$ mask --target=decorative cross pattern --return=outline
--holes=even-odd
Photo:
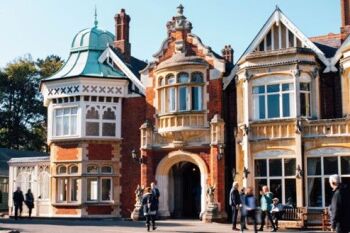
[[[116,91],[115,94],[122,94],[122,87],[116,87]]]
[[[76,93],[74,92],[79,92],[79,85],[75,85],[77,86],[74,86],[74,91],[72,92]]]
[[[91,86],[91,92],[93,92],[97,93],[97,87],[99,86]]]
[[[62,87],[61,90],[61,94],[65,94],[66,92],[66,87]]]
[[[48,95],[52,95],[53,93],[53,89],[49,89],[48,91]]]
[[[114,87],[107,87],[107,93],[109,93],[113,94]]]
[[[99,89],[99,93],[106,93],[105,88],[106,90],[106,87],[100,86]]]
[[[59,90],[61,89],[58,88],[53,89],[55,90],[55,93],[53,94],[59,94]]]
[[[72,86],[68,86],[70,87],[67,87],[67,93],[72,93],[74,91],[72,89],[74,88]]]
[[[89,92],[89,85],[83,85],[83,92]]]

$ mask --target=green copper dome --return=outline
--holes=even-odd
[[[120,70],[112,67],[104,63],[100,63],[98,60],[101,55],[108,45],[113,43],[114,39],[114,35],[108,31],[102,30],[97,27],[97,23],[95,20],[95,26],[91,28],[82,30],[75,36],[71,44],[70,54],[67,60],[61,69],[56,73],[50,77],[44,79],[43,81],[46,81],[59,79],[63,79],[82,76],[87,77],[125,78],[125,74]]]
[[[103,30],[100,29],[95,26],[96,27],[85,29],[79,32],[74,38],[71,45],[71,51],[76,51],[89,49],[90,50],[104,50],[107,46],[108,44],[112,44],[114,40],[114,35],[111,33],[107,31]]]

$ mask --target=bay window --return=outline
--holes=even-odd
[[[112,106],[86,106],[88,107],[86,113],[86,136],[96,136],[111,137],[115,137],[116,135],[116,124],[117,120],[116,113],[116,107]]]
[[[199,72],[193,72],[190,79],[189,73],[181,72],[177,76],[177,78],[172,74],[167,75],[164,82],[163,76],[158,78],[158,97],[159,99],[158,104],[159,112],[162,113],[181,111],[201,111],[203,108],[202,104],[203,92],[203,87],[204,83],[203,74]]]
[[[87,173],[89,177],[87,179],[87,201],[90,202],[100,202],[113,201],[113,170],[112,166],[108,165],[104,165],[100,167],[96,165],[88,165],[87,169]]]
[[[76,135],[77,133],[77,112],[78,108],[76,107],[71,107],[67,108],[58,108],[54,110],[54,136],[69,136]]]
[[[254,119],[263,119],[286,118],[295,116],[294,109],[294,85],[291,83],[281,83],[277,84],[273,84],[254,86],[252,88],[254,112]]]

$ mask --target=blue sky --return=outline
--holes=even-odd
[[[219,53],[225,44],[231,44],[235,50],[235,59],[239,57],[249,44],[274,10],[276,3],[292,22],[296,24],[299,29],[309,37],[324,34],[331,32],[338,33],[340,25],[340,0],[181,0],[48,0],[0,0],[0,67],[2,68],[9,62],[28,53],[35,59],[44,57],[51,54],[55,54],[67,59],[71,42],[75,34],[82,29],[93,26],[94,16],[94,6],[97,5],[99,27],[108,30],[114,34],[114,16],[121,8],[125,8],[127,13],[131,16],[131,27],[130,36],[132,47],[132,55],[144,60],[151,60],[153,54],[159,50],[161,43],[166,37],[166,23],[176,12],[176,7],[181,3],[185,6],[184,14],[193,24],[192,32],[200,37],[204,43]]]

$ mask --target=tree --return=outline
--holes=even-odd
[[[0,146],[15,149],[42,150],[46,150],[46,113],[39,90],[40,79],[49,76],[60,68],[63,62],[59,57],[52,55],[43,60],[39,59],[35,62],[28,58],[21,58],[7,65],[4,70],[0,70]]]

